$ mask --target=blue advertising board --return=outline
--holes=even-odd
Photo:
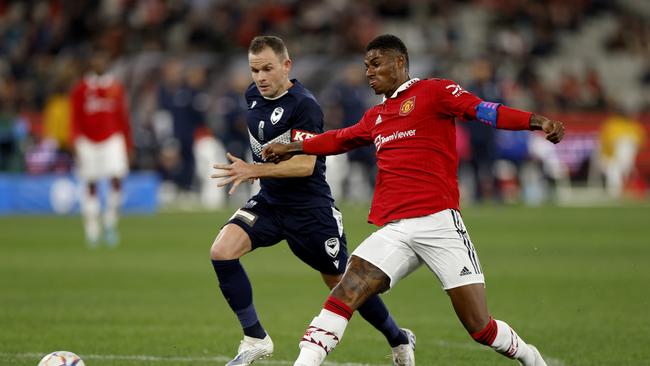
[[[46,175],[32,176],[21,174],[0,174],[0,215],[21,214],[79,214],[79,198],[83,191],[83,187],[74,175]],[[155,213],[158,207],[158,191],[161,179],[154,173],[146,172],[137,172],[129,175],[123,182],[123,200],[122,213]],[[104,181],[99,184],[99,193],[103,203],[109,188],[108,182]]]

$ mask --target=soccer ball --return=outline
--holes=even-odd
[[[65,351],[57,351],[51,353],[47,355],[39,362],[38,366],[85,366],[84,362],[82,361],[80,357],[75,354],[71,352]]]

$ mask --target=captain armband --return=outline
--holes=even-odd
[[[480,121],[496,129],[497,125],[498,113],[498,109],[501,104],[499,103],[486,102],[484,101],[479,103],[476,107],[476,118]]]

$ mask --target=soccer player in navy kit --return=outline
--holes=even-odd
[[[260,178],[261,190],[233,215],[217,236],[211,248],[211,257],[221,291],[240,321],[244,334],[237,356],[226,365],[246,365],[273,354],[273,343],[258,319],[252,299],[252,286],[239,260],[241,256],[260,247],[272,246],[285,239],[296,256],[321,274],[324,282],[331,289],[338,283],[346,267],[348,256],[341,214],[336,208],[325,178],[325,158],[305,155],[295,157],[276,165],[263,162],[261,154],[264,145],[274,142],[302,141],[323,132],[323,113],[313,95],[296,80],[290,80],[288,76],[291,64],[286,47],[279,37],[262,36],[254,38],[249,48],[249,62],[254,82],[245,93],[249,108],[247,120],[252,152],[255,163],[250,164],[228,153],[231,164],[216,164],[214,178],[222,178],[218,186],[232,185],[228,193],[233,193],[240,183]],[[392,348],[394,365],[414,365],[415,336],[408,330],[399,328],[378,296],[372,296],[359,309],[361,315],[384,335]]]
[[[353,313],[366,298],[387,290],[422,265],[426,265],[436,276],[447,293],[459,319],[474,340],[526,366],[547,366],[536,347],[528,344],[505,322],[492,318],[487,307],[484,276],[477,254],[460,214],[457,175],[458,160],[455,143],[455,119],[478,120],[495,128],[514,130],[542,130],[550,142],[557,143],[564,137],[564,124],[539,115],[481,100],[451,80],[410,78],[407,48],[400,39],[391,35],[382,35],[368,43],[365,61],[367,81],[375,93],[384,96],[384,100],[367,111],[358,123],[348,128],[332,130],[304,141],[268,145],[263,151],[264,158],[274,162],[304,154],[323,156],[346,152],[357,147],[374,144],[376,148],[378,171],[369,222],[381,227],[360,244],[352,254],[344,276],[326,301],[324,307],[311,323],[300,342],[301,353],[293,366],[316,366],[321,364],[329,352],[338,344]]]

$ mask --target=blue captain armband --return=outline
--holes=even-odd
[[[478,104],[476,108],[476,116],[478,120],[494,128],[497,128],[498,108],[501,104],[497,103],[487,102],[483,101]]]

